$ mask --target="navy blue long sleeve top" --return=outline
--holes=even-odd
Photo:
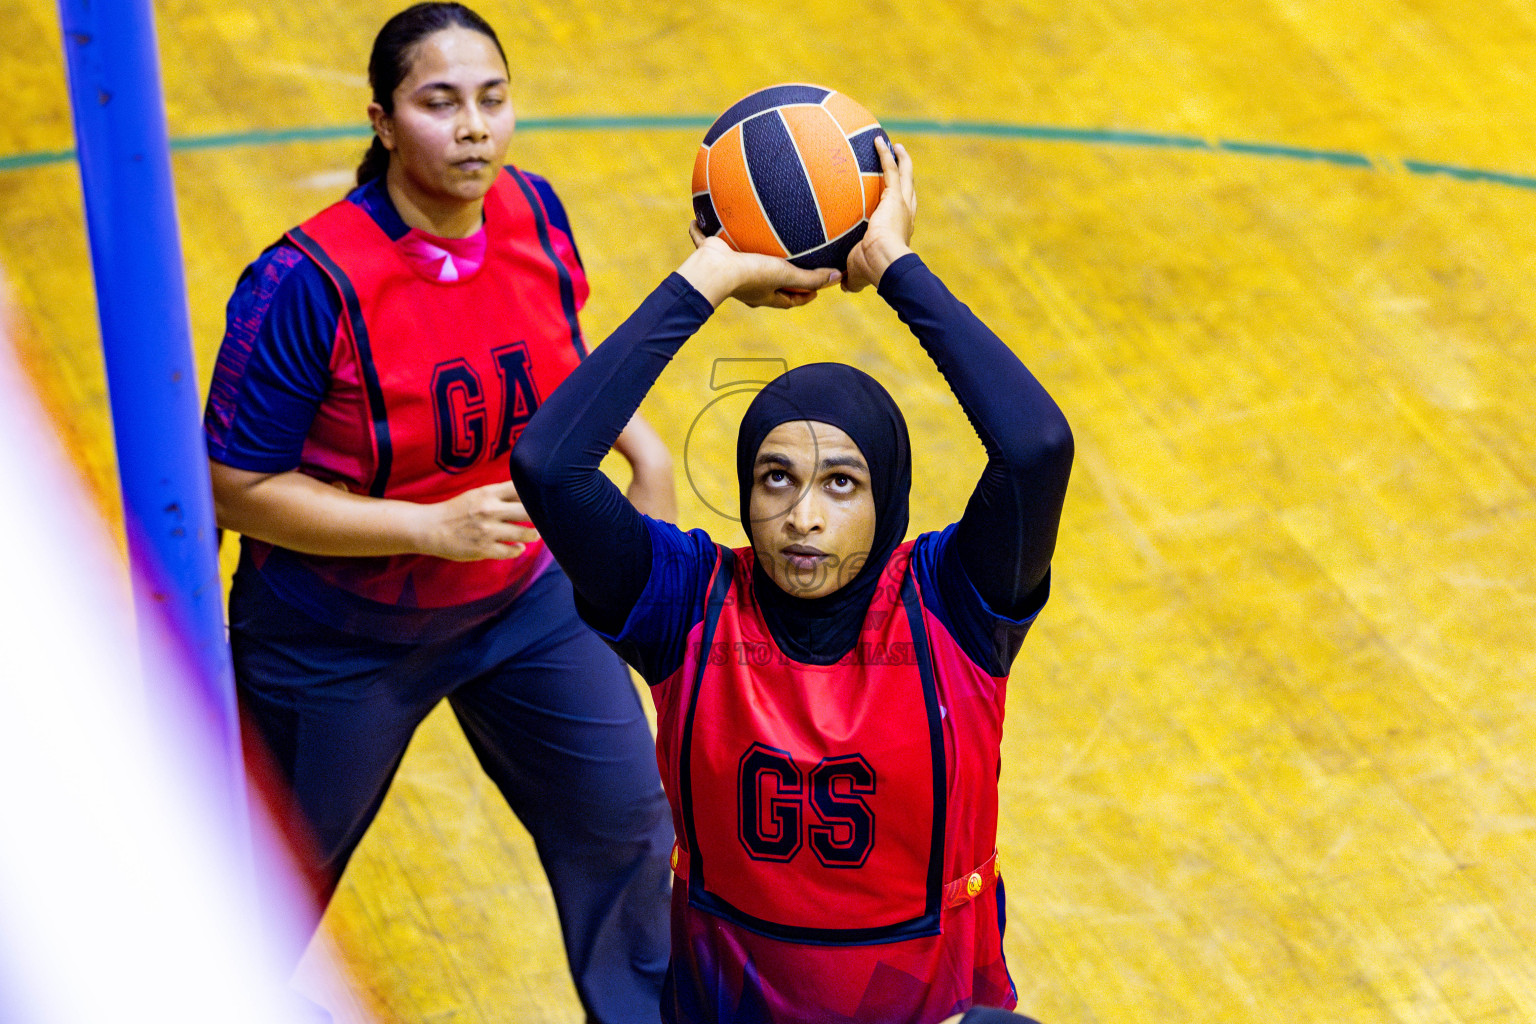
[[[1031,618],[1043,602],[1073,455],[1071,430],[1055,401],[1016,356],[914,253],[889,265],[877,289],[913,333],[948,382],[986,450],[988,461],[960,519],[943,537],[939,579],[954,576],[957,567],[994,615],[1014,619]],[[650,581],[655,553],[652,526],[599,469],[600,463],[671,358],[714,312],[709,302],[682,277],[672,273],[602,345],[541,405],[512,452],[511,474],[533,522],[573,583],[582,615],[601,632],[618,633]]]

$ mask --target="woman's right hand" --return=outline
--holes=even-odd
[[[782,258],[736,251],[721,239],[704,235],[695,222],[688,230],[696,248],[676,271],[717,308],[726,298],[734,297],[748,306],[770,306],[778,308],[790,308],[804,305],[815,298],[818,290],[841,280],[841,274],[833,269],[802,270]]]
[[[538,538],[537,530],[528,522],[528,516],[511,481],[477,487],[442,502],[421,506],[425,521],[420,540],[420,553],[457,561],[513,558],[523,553],[526,544]]]
[[[218,526],[305,554],[339,557],[373,557],[422,554],[460,561],[516,557],[537,535],[511,481],[486,485],[441,502],[426,504],[354,493],[340,482],[328,484],[295,469],[271,474],[241,470],[210,460],[209,465]]]

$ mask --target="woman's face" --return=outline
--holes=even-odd
[[[491,187],[502,165],[515,125],[507,69],[493,41],[479,32],[456,26],[426,36],[412,48],[410,70],[393,93],[394,113],[386,114],[378,103],[369,106],[369,115],[384,146],[391,151],[390,185],[402,189],[411,204],[427,212],[439,214],[467,204],[478,204]]]
[[[875,535],[876,515],[867,462],[852,438],[840,428],[816,421],[791,421],[775,427],[761,443],[754,464],[748,505],[753,552],[775,584],[794,597],[813,598],[831,594],[852,580],[866,560]]]

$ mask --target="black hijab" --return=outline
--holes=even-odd
[[[851,366],[837,363],[818,363],[797,367],[776,378],[757,394],[743,417],[738,436],[737,461],[741,521],[751,540],[752,532],[749,505],[755,459],[762,442],[775,427],[790,421],[816,421],[840,428],[855,442],[869,467],[876,519],[872,548],[856,576],[839,589],[819,598],[798,598],[782,590],[756,560],[754,566],[754,593],[775,642],[785,654],[799,662],[826,665],[838,661],[853,648],[888,557],[903,540],[908,526],[911,462],[909,439],[904,418],[890,395],[873,377]]]

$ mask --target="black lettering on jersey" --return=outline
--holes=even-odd
[[[808,835],[810,848],[822,865],[831,868],[860,868],[866,863],[875,839],[874,813],[865,798],[876,794],[875,770],[861,754],[823,757],[809,772],[809,787],[792,754],[754,742],[739,761],[739,836],[750,857],[759,860],[790,861],[796,856]]]
[[[785,861],[792,859],[801,846],[801,834],[803,781],[793,759],[787,752],[755,743],[740,758],[739,778],[739,836],[749,855],[754,859]]]
[[[484,452],[486,428],[486,413],[482,387],[478,375],[465,359],[457,359],[438,365],[434,371],[432,384],[433,406],[437,432],[436,463],[445,472],[456,473],[465,471],[476,463]]]
[[[874,842],[874,821],[872,812],[863,797],[875,794],[875,772],[861,754],[823,758],[810,773],[810,801],[822,823],[809,826],[810,846],[824,867],[860,868],[867,859]]]
[[[500,424],[491,458],[499,459],[510,452],[521,432],[541,403],[530,367],[530,357],[526,342],[519,341],[493,350],[492,354],[502,384],[504,397]]]

